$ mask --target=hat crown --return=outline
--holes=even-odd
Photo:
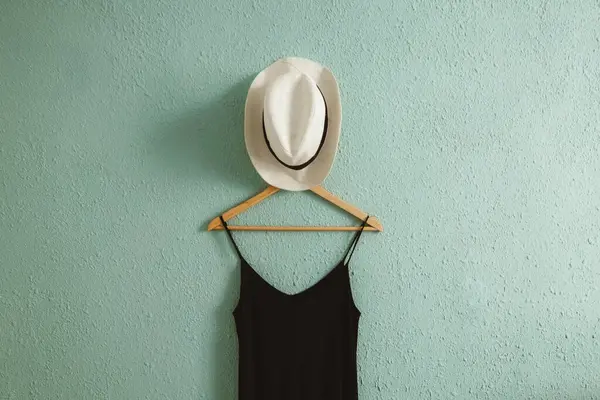
[[[288,72],[277,77],[266,89],[263,108],[265,133],[274,154],[284,163],[290,165],[299,165],[307,162],[317,153],[324,134],[325,114],[326,106],[322,95],[313,79],[297,70],[292,68]]]

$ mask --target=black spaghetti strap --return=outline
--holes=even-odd
[[[234,239],[233,238],[231,231],[229,229],[227,224],[222,216],[219,216],[220,219],[222,224],[230,239],[238,255],[242,260],[243,258],[243,257]]]
[[[343,258],[343,262],[346,266],[348,264],[356,248],[358,242],[363,232],[369,218],[369,216],[367,216],[363,222],[359,231],[355,234],[354,238],[351,243]]]

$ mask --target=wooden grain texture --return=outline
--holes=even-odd
[[[228,225],[229,230],[234,231],[357,231],[362,228],[359,226],[257,226],[253,225],[245,226],[240,226]],[[377,229],[367,225],[364,229],[366,231],[380,231]],[[219,225],[211,230],[224,230],[223,226]]]

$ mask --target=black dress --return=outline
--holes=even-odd
[[[348,263],[363,231],[366,220],[356,234],[344,257],[327,275],[314,285],[297,294],[287,294],[273,287],[250,266],[242,256],[225,221],[220,218],[241,260],[241,278],[240,299],[233,313],[235,319],[239,344],[239,400],[358,400],[356,353],[358,326],[360,313],[353,301],[351,290]]]

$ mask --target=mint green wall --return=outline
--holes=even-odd
[[[239,280],[235,255],[224,234],[203,232],[208,219],[264,188],[245,154],[242,133],[243,103],[251,78],[274,59],[291,55],[313,58],[331,67],[339,78],[344,108],[343,131],[338,158],[324,186],[382,219],[386,233],[365,235],[352,265],[354,298],[362,312],[358,352],[360,399],[600,399],[600,7],[597,1],[424,2],[402,1],[169,1],[165,0],[27,1],[4,1],[0,8],[0,399],[236,399],[237,342],[231,312],[237,298]],[[339,259],[351,236],[344,233],[240,233],[236,235],[246,257],[279,289],[294,293],[316,282]],[[307,193],[276,195],[237,220],[241,223],[356,223]]]

